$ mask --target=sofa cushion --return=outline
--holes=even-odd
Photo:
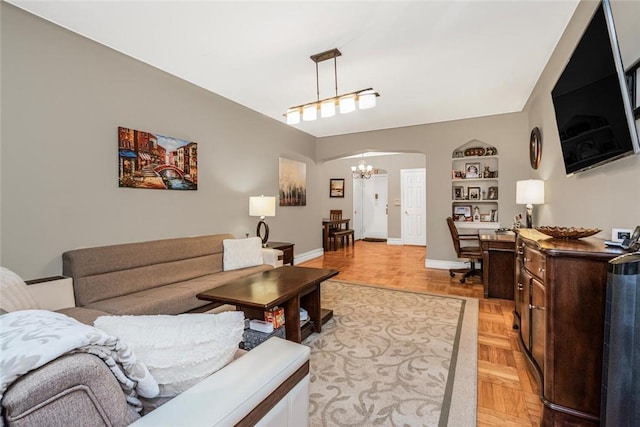
[[[12,271],[4,267],[0,267],[0,308],[6,312],[11,312],[21,310],[36,309],[40,307],[30,293],[26,284],[20,276]]]
[[[223,259],[223,267],[224,271],[234,270],[263,264],[262,245],[262,240],[258,237],[250,237],[252,238],[240,239],[227,239],[223,240],[223,246],[224,250]]]
[[[95,302],[85,307],[119,315],[181,314],[210,303],[196,298],[197,294],[224,284],[231,280],[274,268],[269,265],[261,265],[245,269],[213,274],[178,283],[161,286],[122,296]]]
[[[118,337],[128,344],[136,355],[147,367],[159,385],[160,391],[158,397],[161,403],[178,394],[220,369],[233,360],[241,341],[244,328],[244,313],[237,311],[214,314],[183,314],[175,316],[160,315],[154,316],[102,316],[95,320],[94,325],[108,333]],[[145,410],[155,408],[158,399],[147,399]]]

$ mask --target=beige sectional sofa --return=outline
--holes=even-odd
[[[241,352],[235,360],[142,418],[128,405],[115,377],[101,360],[94,356],[77,353],[63,356],[21,377],[8,388],[2,400],[4,425],[17,426],[50,425],[68,426],[73,425],[122,426],[135,422],[139,426],[186,425],[229,426],[233,425],[300,426],[308,424],[309,347],[276,338],[272,338],[249,352]],[[45,301],[44,290],[57,296],[56,301],[49,299],[50,307],[88,324],[102,314],[174,314],[205,311],[212,308],[196,298],[196,294],[234,279],[281,265],[278,251],[269,250],[263,253],[269,263],[224,272],[223,259],[223,240],[234,238],[227,234],[220,234],[70,250],[63,255],[63,274],[73,279],[73,295],[68,281],[30,286],[38,301]]]
[[[150,241],[71,250],[63,254],[63,275],[72,278],[76,306],[113,314],[177,314],[189,312],[206,311],[208,302],[196,299],[196,294],[226,283],[231,280],[274,268],[282,251],[263,249],[265,263],[245,268],[225,271],[223,263],[223,241],[234,237],[229,234],[211,235]]]

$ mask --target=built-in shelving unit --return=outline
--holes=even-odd
[[[499,227],[498,213],[499,201],[499,160],[497,148],[477,140],[472,140],[454,150],[452,154],[451,194],[452,200],[452,215],[458,228],[494,229]]]

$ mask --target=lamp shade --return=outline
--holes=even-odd
[[[313,103],[315,104],[309,104],[303,107],[303,111],[302,118],[305,121],[313,121],[317,119],[317,104]]]
[[[376,106],[376,93],[371,89],[358,93],[358,103],[359,109],[367,109],[372,108]]]
[[[544,180],[536,180],[530,179],[526,180],[517,181],[516,186],[516,204],[544,204]]]
[[[274,196],[251,196],[249,200],[249,216],[268,216],[272,217],[275,216],[275,210],[276,202]]]
[[[356,107],[355,100],[355,96],[354,94],[351,94],[343,96],[339,99],[339,105],[340,113],[343,114],[349,113],[355,111]]]
[[[330,117],[335,115],[336,113],[335,105],[336,103],[334,99],[328,99],[330,100],[323,101],[321,104],[321,117],[325,118],[326,117]]]
[[[292,109],[288,110],[286,114],[287,124],[296,124],[300,123],[300,110],[297,108]]]

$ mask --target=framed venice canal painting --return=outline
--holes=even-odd
[[[197,143],[161,135],[155,133],[119,127],[118,132],[119,180],[119,187],[155,189],[182,190],[197,190],[198,177],[197,158]]]

